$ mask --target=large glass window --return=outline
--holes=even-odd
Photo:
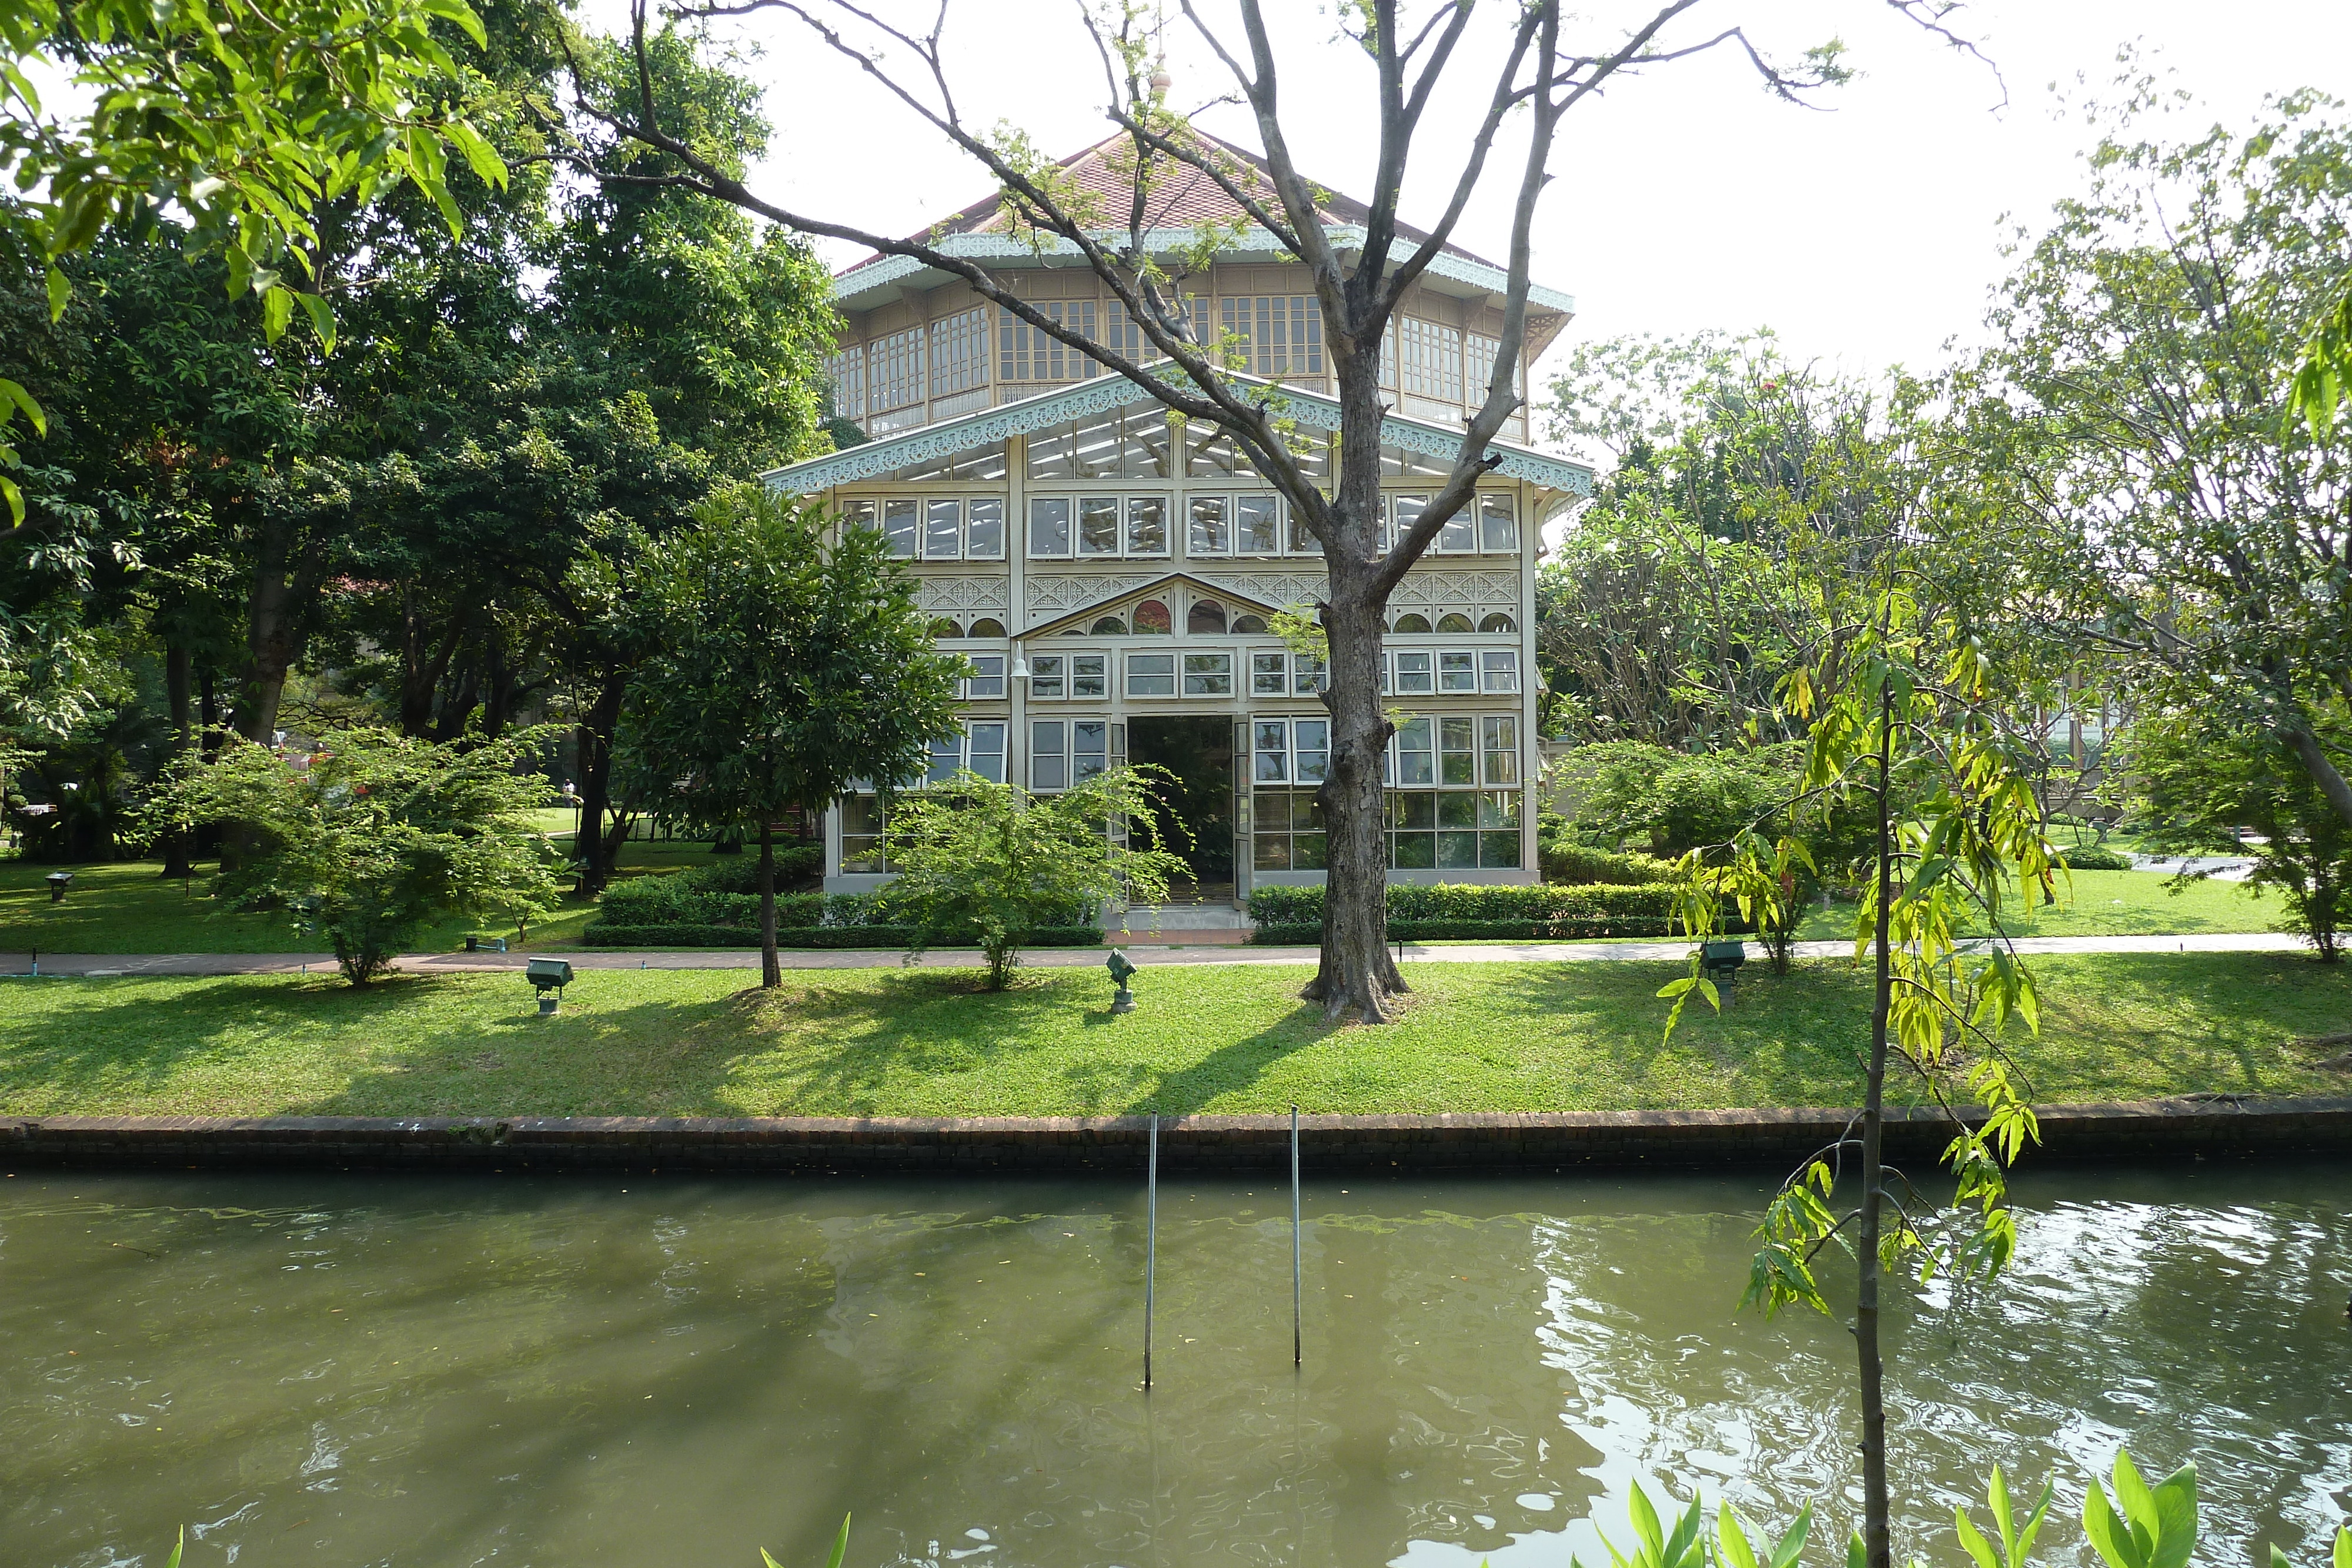
[[[1253,781],[1259,783],[1285,783],[1290,780],[1288,725],[1286,721],[1259,719],[1253,723]]]
[[[1187,542],[1188,553],[1194,555],[1224,555],[1232,552],[1233,539],[1230,519],[1230,498],[1223,496],[1197,495],[1190,498],[1190,521]]]
[[[918,326],[877,340],[869,350],[870,408],[877,413],[907,406],[921,402],[924,396],[923,329]]]
[[[929,340],[931,395],[943,396],[982,385],[986,378],[986,311],[976,308],[931,322]]]
[[[1171,653],[1130,653],[1126,656],[1126,694],[1130,697],[1172,696],[1176,691],[1175,664],[1177,655]]]
[[[1226,298],[1220,302],[1223,326],[1234,367],[1265,376],[1321,375],[1324,371],[1322,324],[1318,304],[1312,295]]]
[[[1280,552],[1279,513],[1276,497],[1270,495],[1244,495],[1236,499],[1234,509],[1234,549],[1238,554],[1273,554]]]
[[[1004,781],[1005,747],[1007,725],[1002,721],[974,722],[969,726],[966,764],[971,771],[990,781],[1001,783]]]
[[[913,559],[918,553],[920,511],[919,504],[912,500],[892,500],[884,505],[882,528],[890,556]]]
[[[1110,768],[1124,767],[1125,727],[1108,720],[1041,720],[1032,722],[1030,788],[1042,792],[1057,790],[1081,783]]]
[[[966,556],[971,559],[1001,559],[1004,553],[1004,501],[995,498],[974,498],[966,502]]]
[[[1067,694],[1067,654],[1040,654],[1028,659],[1031,672],[1029,695],[1032,700],[1061,700]]]
[[[1252,695],[1282,697],[1288,694],[1287,661],[1285,652],[1261,651],[1250,654],[1251,678]]]
[[[1072,533],[1072,503],[1067,497],[1033,497],[1030,501],[1030,535],[1029,552],[1032,557],[1066,557],[1071,553]]]
[[[1482,689],[1486,694],[1510,694],[1518,691],[1517,653],[1516,650],[1486,650],[1480,653]]]
[[[1515,788],[1521,782],[1515,716],[1492,716],[1481,718],[1483,780],[1488,786]]]
[[[934,499],[926,503],[923,538],[923,556],[929,559],[961,559],[962,548],[962,504],[957,499]]]
[[[1518,549],[1514,499],[1510,496],[1486,493],[1478,497],[1480,548],[1487,552],[1514,552]]]
[[[1475,694],[1478,689],[1477,655],[1472,652],[1442,652],[1438,654],[1439,691],[1443,694]]]
[[[1327,867],[1327,840],[1321,810],[1312,790],[1261,789],[1254,791],[1251,801],[1253,864],[1257,871],[1321,871]]]
[[[1397,650],[1393,655],[1395,674],[1394,688],[1399,695],[1431,695],[1435,691],[1433,666],[1434,653],[1420,650]]]
[[[1473,553],[1478,549],[1476,518],[1473,507],[1465,505],[1441,525],[1434,548],[1441,553]]]
[[[1458,403],[1462,401],[1463,338],[1459,329],[1412,317],[1400,318],[1398,340],[1402,391],[1407,393]]]
[[[1072,684],[1071,695],[1074,699],[1102,699],[1108,697],[1108,655],[1101,653],[1081,653],[1071,656]]]
[[[1475,718],[1465,716],[1441,716],[1438,722],[1439,749],[1439,782],[1447,786],[1467,786],[1475,784]]]
[[[1119,502],[1117,497],[1089,497],[1081,498],[1077,504],[1078,518],[1078,555],[1118,555],[1120,543]]]
[[[1402,870],[1517,869],[1522,862],[1517,719],[1510,716],[1415,716],[1400,722],[1394,742],[1392,784],[1390,796],[1391,865]]]
[[[877,796],[872,793],[853,793],[845,796],[840,802],[841,842],[841,872],[851,874],[887,873],[891,868],[887,858],[884,841],[884,810]]]
[[[1030,788],[1040,792],[1066,789],[1069,783],[1067,742],[1068,722],[1061,720],[1038,720],[1032,723]]]
[[[966,656],[974,672],[963,684],[966,689],[964,695],[968,700],[1003,700],[1006,695],[1005,655],[999,653],[973,653]]]
[[[838,416],[856,422],[862,418],[866,411],[866,356],[863,347],[852,346],[825,360],[825,371],[831,390],[833,412]]]
[[[1399,725],[1395,742],[1397,757],[1395,781],[1402,787],[1431,787],[1436,782],[1433,722],[1429,716],[1414,716]]]
[[[1230,696],[1233,692],[1233,654],[1226,653],[1190,653],[1182,655],[1182,694],[1188,696]]]
[[[1126,553],[1131,556],[1163,556],[1169,554],[1168,502],[1166,497],[1129,497],[1127,503],[1127,521]]]
[[[1045,329],[1017,317],[1008,310],[1001,314],[999,332],[999,378],[1006,382],[1052,382],[1091,378],[1099,371],[1096,361],[1080,350],[1067,345]],[[1096,304],[1095,300],[1038,302],[1033,307],[1041,316],[1083,338],[1096,337]]]

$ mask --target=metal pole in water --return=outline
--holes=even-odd
[[[1147,1205],[1148,1218],[1146,1290],[1143,1359],[1143,1386],[1148,1391],[1151,1385],[1152,1371],[1151,1365],[1154,1268],[1156,1260],[1156,1199],[1158,1116],[1155,1111],[1150,1119],[1148,1161]]]
[[[1302,1261],[1299,1130],[1298,1109],[1295,1103],[1291,1108],[1291,1166],[1293,1207],[1294,1258],[1294,1367],[1303,1365],[1302,1317]]]

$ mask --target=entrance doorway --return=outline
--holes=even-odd
[[[1156,764],[1173,777],[1155,779],[1167,809],[1140,815],[1130,827],[1137,847],[1164,848],[1183,857],[1192,871],[1192,884],[1171,886],[1171,901],[1230,905],[1234,898],[1233,748],[1234,722],[1230,716],[1130,716],[1127,719],[1129,762]]]

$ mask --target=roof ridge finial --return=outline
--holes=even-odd
[[[1172,86],[1172,78],[1168,71],[1164,56],[1155,59],[1152,73],[1149,78],[1149,84],[1156,99],[1164,100]]]

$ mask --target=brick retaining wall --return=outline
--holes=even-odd
[[[616,1168],[919,1174],[1137,1170],[1144,1164],[1147,1124],[1143,1117],[919,1119],[146,1117],[58,1117],[0,1119],[0,1164],[93,1167],[284,1167],[538,1170]],[[1835,1109],[1303,1117],[1303,1155],[1312,1168],[1431,1171],[1787,1166],[1835,1139],[1853,1113]],[[2042,1160],[2352,1154],[2352,1099],[2259,1100],[2201,1098],[2042,1108]],[[1161,1123],[1161,1160],[1170,1169],[1234,1172],[1276,1168],[1286,1163],[1287,1116],[1198,1114]],[[1949,1134],[1933,1117],[1891,1112],[1886,1145],[1891,1157],[1934,1158]]]

